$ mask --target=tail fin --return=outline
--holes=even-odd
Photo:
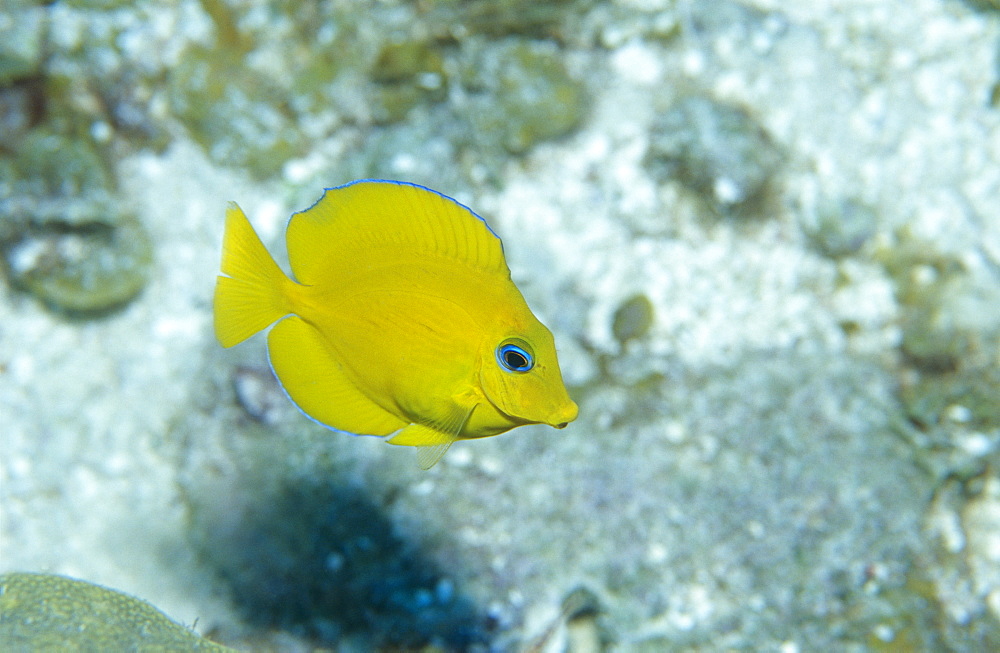
[[[266,249],[241,209],[235,202],[230,202],[227,208],[221,267],[222,274],[217,279],[214,298],[214,321],[215,335],[222,346],[228,348],[243,341],[291,312],[291,304],[288,294],[289,286],[293,283],[281,270]]]

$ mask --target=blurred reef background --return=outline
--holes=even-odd
[[[392,651],[987,651],[1000,649],[1000,11],[996,0],[499,0],[6,1],[0,16],[0,572],[54,572],[122,590],[225,646],[279,650]],[[422,473],[407,449],[329,433],[301,416],[284,398],[267,369],[263,338],[226,352],[212,338],[210,310],[226,201],[239,200],[269,246],[281,249],[285,220],[329,188],[363,176],[398,179],[429,185],[475,208],[503,238],[513,276],[538,316],[552,328],[580,419],[563,432],[535,426],[456,447],[436,468]],[[0,641],[12,642],[15,610],[3,607]]]

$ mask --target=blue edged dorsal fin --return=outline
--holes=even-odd
[[[289,260],[294,275],[301,284],[313,285],[327,279],[341,280],[358,271],[359,265],[370,266],[408,256],[440,256],[464,263],[476,269],[509,275],[500,240],[483,219],[463,204],[436,191],[411,183],[382,180],[359,180],[346,185],[330,189],[309,209],[293,214],[289,222],[286,235]]]

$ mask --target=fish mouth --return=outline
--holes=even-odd
[[[557,429],[564,429],[568,424],[576,419],[578,415],[578,405],[574,402],[570,401],[562,407],[549,419],[544,422]]]
[[[504,427],[504,431],[517,426],[532,424],[544,424],[557,429],[564,429],[577,418],[579,410],[576,403],[567,398],[566,402],[550,413],[548,417],[537,414],[533,415],[517,414],[506,411],[487,394],[486,401],[501,415],[508,419],[512,425]]]

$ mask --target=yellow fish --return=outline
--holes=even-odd
[[[214,297],[215,334],[222,347],[232,347],[276,322],[268,336],[268,353],[273,371],[290,399],[308,416],[332,430],[386,437],[393,444],[419,447],[418,463],[425,469],[436,463],[455,440],[494,436],[521,425],[540,423],[563,429],[579,412],[563,384],[552,334],[533,314],[511,279],[500,240],[483,219],[458,201],[422,186],[397,181],[363,180],[326,190],[316,205],[292,215],[285,234],[293,280],[281,271],[236,203],[228,204],[221,266]]]

